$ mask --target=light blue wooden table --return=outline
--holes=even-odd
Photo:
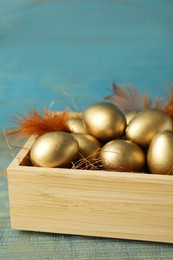
[[[128,84],[137,88],[142,93],[147,92],[153,97],[166,97],[169,90],[169,85],[173,78],[173,0],[126,0],[122,1],[114,0],[95,0],[91,1],[69,0],[34,0],[0,0],[0,130],[6,129],[13,126],[11,118],[19,113],[27,112],[29,108],[34,107],[43,108],[55,100],[54,109],[63,109],[67,107],[80,110],[93,103],[101,100],[112,92],[111,85],[114,80],[120,85]],[[168,244],[85,237],[14,231],[10,226],[10,215],[9,211],[7,183],[6,177],[0,177],[0,259],[18,260],[33,259],[114,259],[164,259],[173,260],[173,245]],[[12,158],[1,131],[0,140],[0,172],[4,172]]]

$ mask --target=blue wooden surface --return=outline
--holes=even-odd
[[[139,89],[142,93],[147,92],[153,97],[158,96],[166,97],[169,88],[169,84],[173,79],[173,0],[133,0],[129,1],[107,0],[94,1],[66,0],[41,0],[0,0],[0,130],[13,126],[10,118],[20,112],[28,111],[29,107],[46,107],[55,99],[54,109],[74,108],[73,98],[78,110],[82,109],[90,104],[100,100],[111,93],[111,85],[114,80],[119,84],[129,84]],[[173,246],[168,244],[112,239],[92,238],[13,231],[10,226],[10,217],[8,199],[7,181],[6,177],[0,177],[0,259],[16,259],[20,260],[31,259],[139,259],[173,260]],[[1,132],[0,137],[0,172],[5,171],[12,157]]]
[[[111,85],[114,80],[119,84],[129,84],[136,87],[142,92],[147,92],[154,96],[165,96],[165,87],[173,78],[173,35],[172,31],[173,19],[173,2],[169,0],[150,0],[114,1],[98,0],[91,1],[67,0],[63,1],[25,0],[0,0],[0,7],[0,124],[0,130],[11,126],[11,116],[22,111],[27,111],[28,107],[39,106],[48,106],[53,100],[57,100],[54,109],[63,109],[71,100],[62,93],[65,91],[74,98],[78,108],[82,109],[89,104],[98,101],[111,92]]]

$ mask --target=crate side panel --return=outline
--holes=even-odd
[[[173,242],[173,182],[146,179],[142,180],[119,175],[96,175],[91,172],[85,175],[80,173],[66,174],[59,173],[57,168],[57,174],[51,174],[51,169],[48,173],[39,171],[35,173],[18,171],[13,169],[8,174],[11,216],[12,225],[14,229],[74,234],[121,238],[166,242]]]

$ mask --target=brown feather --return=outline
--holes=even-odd
[[[17,135],[20,139],[31,136],[31,135],[35,135],[38,137],[48,132],[58,131],[62,131],[69,132],[67,125],[67,122],[70,116],[69,112],[65,110],[61,112],[51,112],[46,109],[44,111],[43,115],[35,109],[31,109],[27,114],[21,114],[20,113],[19,118],[14,118],[14,123],[15,121],[16,126],[13,130],[7,133],[7,135]]]
[[[107,96],[103,99],[111,100],[113,103],[126,112],[128,111],[137,110],[141,110],[153,107],[161,108],[161,105],[163,101],[163,99],[156,99],[154,103],[152,105],[152,101],[151,99],[147,94],[143,95],[142,95],[135,89],[128,86],[127,86],[123,88],[116,85],[117,84],[113,82],[112,86],[113,88],[113,94],[109,96]]]
[[[163,107],[163,110],[173,118],[173,89],[171,94],[170,92],[168,103]]]

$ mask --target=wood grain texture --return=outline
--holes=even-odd
[[[34,140],[31,138],[10,165],[8,169],[8,180],[10,201],[11,221],[13,229],[40,231],[58,233],[85,235],[131,239],[165,242],[173,243],[173,180],[172,176],[165,176],[131,173],[126,173],[99,171],[91,171],[75,170],[52,168],[43,168],[20,165],[27,162],[27,156],[28,150]]]

